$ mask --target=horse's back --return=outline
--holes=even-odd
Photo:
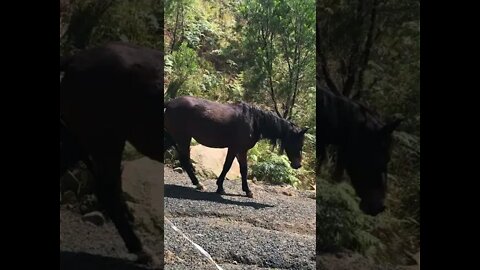
[[[236,107],[229,104],[223,104],[199,98],[188,96],[183,96],[170,101],[166,104],[166,108],[164,116],[164,124],[165,128],[171,135],[179,137],[192,137],[202,144],[211,147],[227,147],[229,141],[242,131],[249,132],[243,123],[240,111]]]
[[[120,42],[113,42],[103,46],[86,50],[75,55],[70,58],[64,69],[65,75],[61,83],[61,110],[66,120],[75,132],[91,137],[98,137],[102,133],[116,134],[124,138],[128,136],[127,132],[132,132],[146,125],[150,130],[154,125],[161,126],[162,116],[163,90],[163,53],[154,50]],[[159,130],[156,135],[160,135],[161,128],[156,126],[155,130]]]
[[[172,100],[167,103],[165,107],[166,107],[167,111],[175,111],[176,113],[171,113],[170,116],[182,116],[182,115],[195,118],[208,119],[212,121],[219,121],[225,123],[232,120],[238,113],[234,106],[228,104],[224,104],[200,98],[189,96],[183,96]]]
[[[163,53],[150,49],[136,46],[126,43],[114,42],[116,43],[109,43],[103,46],[86,50],[70,57],[64,71],[66,72],[65,79],[70,80],[74,80],[77,85],[93,87],[95,89],[100,87],[105,88],[101,92],[112,91],[119,91],[110,88],[109,86],[115,86],[132,91],[144,91],[144,89],[136,87],[136,84],[147,85],[162,85],[163,81]],[[72,91],[71,89],[65,91]],[[85,91],[89,89],[82,89]]]

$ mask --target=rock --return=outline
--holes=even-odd
[[[174,168],[173,171],[179,173],[183,173],[183,169],[180,167],[176,167],[178,168]]]
[[[103,214],[97,211],[95,211],[84,215],[82,218],[83,221],[88,222],[89,222],[98,226],[102,226],[105,222],[105,217],[104,219]]]
[[[420,265],[420,252],[418,252],[415,254],[413,254],[409,252],[405,252],[406,256],[406,260],[405,264],[410,266],[415,265]]]
[[[164,256],[164,260],[165,264],[172,264],[176,262],[176,256],[173,252],[169,250],[165,250]]]
[[[83,214],[89,213],[90,211],[88,210],[90,210],[86,205],[82,204],[81,203],[79,210],[80,208],[80,213]]]
[[[76,195],[73,191],[69,190],[65,192],[62,197],[62,203],[65,204],[72,204],[76,202],[77,200]]]
[[[130,192],[125,192],[124,190],[123,195],[124,199],[128,202],[137,203],[139,202],[138,199],[137,199],[131,195],[129,194],[132,194],[132,190],[128,191]]]
[[[84,169],[79,171],[76,175],[79,185],[78,184],[78,189],[76,191],[79,197],[81,197],[86,194],[90,194],[94,192],[93,185],[94,181],[93,176],[86,168]]]
[[[281,192],[283,193],[282,194],[286,195],[287,196],[293,196],[292,192],[285,190]]]
[[[420,252],[419,252],[415,254],[414,257],[414,258],[418,265],[420,265]]]
[[[150,233],[157,233],[157,231],[154,223],[153,222],[153,216],[151,212],[147,207],[142,205],[129,202],[127,202],[127,205],[130,211],[134,218],[135,224],[135,226],[144,230]]]
[[[316,191],[307,191],[306,193],[308,198],[312,199],[316,199]]]
[[[89,213],[97,210],[97,207],[98,205],[96,197],[92,194],[88,194],[88,195],[83,196],[81,200],[79,210],[80,208],[80,213],[83,214]]]
[[[142,178],[141,172],[142,173],[139,167],[135,166],[135,163],[127,163],[124,169],[122,176],[122,183],[123,195],[126,201],[135,203],[139,203],[145,196],[145,191],[142,183],[141,176]]]
[[[195,168],[198,173],[207,177],[214,179],[218,177],[223,169],[223,166],[226,158],[227,152],[227,148],[209,148],[202,145],[196,145],[191,148],[191,158],[195,163]],[[238,161],[234,159],[232,166],[228,173],[227,172],[226,178],[231,180],[236,179],[240,179],[241,177]],[[208,171],[212,172],[216,176],[212,178],[207,172]]]
[[[137,204],[127,201],[126,203],[129,211],[131,212],[131,214],[135,215],[136,210],[138,206]]]
[[[85,194],[93,193],[93,189],[92,185],[93,181],[93,177],[89,171],[85,168],[80,168],[80,167],[72,171],[67,171],[64,176],[60,180],[60,190],[63,192],[69,191],[73,191],[79,198]]]
[[[159,215],[163,215],[163,168],[163,164],[148,158],[143,158],[132,161],[124,162],[124,169],[122,175],[122,188],[124,192],[124,195],[127,201],[148,206],[151,206],[162,210]]]
[[[80,184],[76,174],[74,172],[68,171],[60,178],[61,188],[61,190],[66,192],[67,191],[77,192],[80,186]]]
[[[204,168],[201,164],[193,163],[193,165],[195,172],[196,175],[199,180],[216,179],[217,177],[217,176],[214,172],[207,168]]]

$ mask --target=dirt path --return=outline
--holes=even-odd
[[[357,254],[324,254],[315,257],[315,201],[313,192],[299,192],[291,188],[250,183],[255,199],[246,198],[241,190],[241,184],[239,180],[225,181],[225,190],[231,195],[221,196],[214,193],[216,189],[215,180],[203,180],[206,190],[202,192],[194,190],[186,174],[175,172],[167,166],[164,171],[165,185],[161,185],[162,164],[144,158],[124,164],[123,185],[131,208],[136,218],[136,228],[145,245],[152,249],[161,260],[165,255],[165,269],[217,269],[214,265],[180,234],[165,224],[163,237],[163,202],[165,206],[165,216],[191,240],[206,250],[222,269],[305,269],[340,270],[417,270],[419,266],[403,267],[380,267]],[[61,205],[60,212],[60,269],[85,269],[146,270],[151,268],[132,263],[134,256],[129,254],[111,221],[107,220],[104,225],[99,226],[83,221],[77,205]],[[165,238],[165,251],[162,245]]]
[[[212,257],[214,261],[224,269],[315,269],[315,203],[313,192],[299,192],[290,188],[250,183],[251,188],[255,195],[254,199],[246,198],[241,190],[241,181],[225,181],[225,189],[230,195],[220,196],[215,193],[216,187],[215,180],[202,181],[207,191],[200,192],[193,189],[187,175],[174,172],[170,167],[165,167],[165,214],[168,219],[192,240],[206,250]],[[216,269],[213,264],[178,233],[166,224],[165,229],[165,269]]]

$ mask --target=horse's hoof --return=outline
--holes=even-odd
[[[199,184],[196,185],[196,189],[202,191],[205,189],[203,185],[199,183]]]
[[[253,192],[249,191],[247,192],[246,193],[247,197],[252,198],[253,198]]]
[[[222,195],[226,195],[226,193],[224,189],[217,189],[216,193]]]
[[[143,250],[137,253],[136,252],[137,257],[136,262],[137,263],[145,265],[149,265],[153,267],[155,268],[153,269],[160,269],[161,265],[161,262],[153,252],[147,248],[143,248]]]

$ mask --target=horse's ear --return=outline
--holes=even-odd
[[[402,116],[397,116],[399,117],[396,117],[392,120],[387,123],[382,129],[382,133],[385,134],[389,134],[393,133],[393,132],[400,124],[404,119]]]

